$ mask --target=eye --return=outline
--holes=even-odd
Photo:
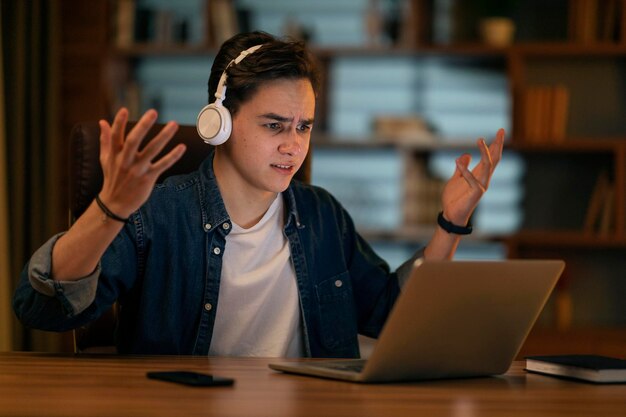
[[[311,130],[312,129],[312,125],[306,124],[302,124],[304,125],[300,125],[296,128],[301,132],[307,132]]]
[[[280,123],[276,122],[271,122],[273,123],[268,123],[264,125],[268,128],[268,129],[276,131],[281,130],[282,126]]]

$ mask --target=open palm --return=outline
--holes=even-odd
[[[169,122],[143,149],[139,149],[144,138],[157,119],[157,113],[153,110],[148,110],[126,136],[125,133],[128,116],[128,111],[122,107],[116,115],[113,124],[109,125],[106,121],[100,121],[100,160],[104,177],[103,186],[100,196],[114,213],[122,217],[126,217],[139,208],[147,199],[160,174],[169,168],[181,157],[185,150],[185,145],[179,144],[159,160],[154,160],[179,128],[176,122]]]
[[[481,159],[475,167],[470,171],[471,156],[465,153],[456,160],[456,168],[453,174],[444,187],[442,195],[442,205],[445,218],[455,224],[464,225],[468,223],[470,217],[481,198],[488,188],[494,170],[501,159],[505,133],[503,129],[499,129],[494,140],[489,147],[483,139],[479,139],[477,143],[481,154]]]

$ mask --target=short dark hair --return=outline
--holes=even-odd
[[[236,65],[232,65],[226,70],[228,77],[226,82],[227,90],[223,104],[232,114],[236,113],[241,105],[251,98],[261,84],[265,82],[282,79],[308,79],[311,83],[316,96],[320,87],[320,73],[317,61],[302,41],[292,40],[281,40],[265,32],[257,31],[253,32],[237,34],[223,43],[213,63],[208,83],[209,103],[214,102],[216,90],[221,76],[224,70],[232,60],[238,57],[241,52],[255,45],[264,45]]]

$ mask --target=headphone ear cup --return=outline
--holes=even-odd
[[[232,119],[229,110],[220,103],[212,103],[202,108],[198,115],[196,125],[197,131],[200,137],[203,139],[205,143],[215,146],[219,145],[227,141],[230,136],[232,129]]]

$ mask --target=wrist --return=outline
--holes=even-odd
[[[122,223],[124,223],[128,222],[129,218],[128,217],[124,217],[114,212],[101,200],[100,195],[96,195],[95,200],[98,206],[103,213],[106,217]]]
[[[437,223],[439,227],[448,233],[460,235],[467,235],[471,233],[473,229],[471,224],[468,222],[464,225],[456,224],[448,220],[444,215],[443,211],[440,211],[437,218]]]

